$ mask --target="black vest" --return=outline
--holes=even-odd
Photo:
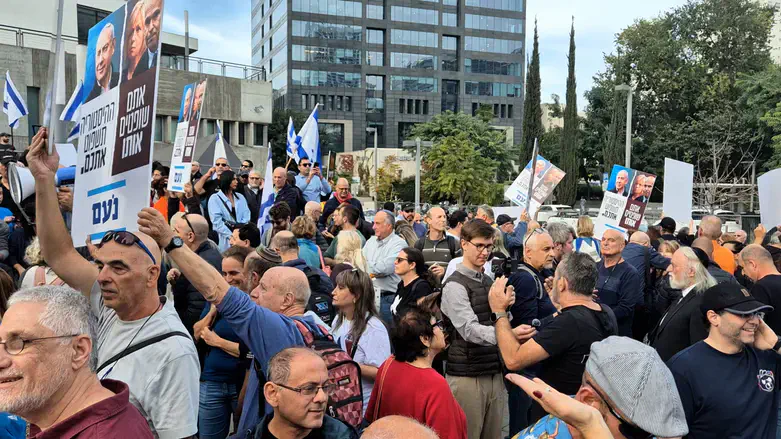
[[[497,346],[484,346],[465,341],[453,327],[448,317],[444,315],[452,336],[452,342],[448,352],[447,363],[447,375],[457,376],[474,377],[497,374],[502,370],[499,350]],[[491,280],[486,274],[482,278],[482,282],[477,281],[456,270],[447,280],[446,284],[452,282],[458,283],[466,288],[471,307],[476,315],[480,324],[492,327],[492,323],[490,319],[491,311],[488,300],[488,293],[492,284]]]

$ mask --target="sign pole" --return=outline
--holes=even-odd
[[[533,185],[536,172],[536,167],[538,152],[538,140],[539,139],[535,138],[533,150],[533,154],[531,171],[531,175],[529,183],[528,193],[525,210],[529,212],[532,197],[533,189]]]
[[[420,198],[421,176],[420,170],[421,168],[421,140],[418,136],[415,140],[416,144],[416,162],[415,185],[415,206],[416,212],[419,212],[420,204]]]

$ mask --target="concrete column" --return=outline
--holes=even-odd
[[[247,145],[256,146],[255,141],[255,133],[256,127],[254,122],[250,122],[246,124],[246,126],[247,132],[245,137],[247,141]]]
[[[207,121],[206,118],[201,118],[200,121],[199,133],[201,133],[201,135],[199,137],[207,135],[206,134]]]
[[[231,142],[229,142],[233,145],[238,145],[239,143],[239,126],[238,122],[234,121],[228,122],[229,124],[229,128],[231,131]]]
[[[268,145],[268,125],[263,125],[262,128],[263,132],[262,130],[263,145],[261,146],[267,147]]]
[[[172,134],[172,116],[167,116],[166,118],[166,122],[164,125],[164,132],[163,141],[167,143],[173,143],[175,139],[175,134],[176,133]]]

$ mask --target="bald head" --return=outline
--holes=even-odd
[[[137,231],[132,233],[137,236],[144,244],[150,252],[154,257],[155,261],[155,265],[159,267],[161,263],[162,258],[162,254],[160,249],[155,240],[149,236],[139,231]],[[141,249],[137,248],[139,252],[143,255],[147,257],[145,252]]]
[[[773,265],[773,261],[772,256],[769,251],[760,245],[752,244],[747,246],[742,250],[740,254],[740,258],[744,261],[756,261],[760,265],[764,264],[769,265]]]
[[[287,181],[286,171],[285,168],[278,167],[273,170],[273,181],[274,185],[278,190],[284,187]]]
[[[294,303],[305,308],[309,300],[311,292],[307,278],[303,271],[293,267],[278,266],[271,268],[265,272],[261,280],[261,285],[271,292],[273,296],[280,298],[290,294],[294,299]],[[284,309],[275,309],[271,304],[264,301],[263,305],[276,312],[284,312]]]
[[[179,220],[180,227],[192,228],[190,229],[195,236],[195,243],[200,244],[208,240],[209,226],[207,220],[203,216],[196,214],[187,214],[186,219],[183,217]]]
[[[647,247],[650,246],[650,237],[644,232],[639,231],[634,233],[633,233],[630,238],[630,242],[632,243],[636,243]]]
[[[712,240],[717,240],[721,236],[722,232],[722,223],[721,219],[716,216],[704,216],[700,222],[699,229],[699,236],[703,236]]]
[[[321,217],[322,211],[320,203],[313,201],[308,201],[305,206],[305,215],[310,217],[316,221]]]
[[[387,416],[379,419],[374,422],[366,429],[361,437],[363,439],[407,439],[411,438],[420,439],[438,439],[439,437],[433,430],[413,419],[401,416]]]
[[[692,244],[692,248],[699,248],[708,256],[709,260],[713,260],[713,253],[714,249],[713,244],[711,239],[702,236],[695,239]]]

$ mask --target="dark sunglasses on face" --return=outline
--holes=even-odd
[[[400,257],[397,257],[395,260],[395,261],[397,264],[408,260],[408,259]]]
[[[309,167],[312,165],[309,163],[302,163],[298,165],[301,167]]]
[[[152,260],[154,264],[156,264],[156,260],[148,248],[137,236],[130,232],[124,231],[111,231],[106,233],[101,240],[101,246],[109,241],[113,241],[124,246],[131,246],[136,245],[144,251]]]
[[[218,163],[214,165],[217,167],[227,167],[230,165],[223,163]]]

